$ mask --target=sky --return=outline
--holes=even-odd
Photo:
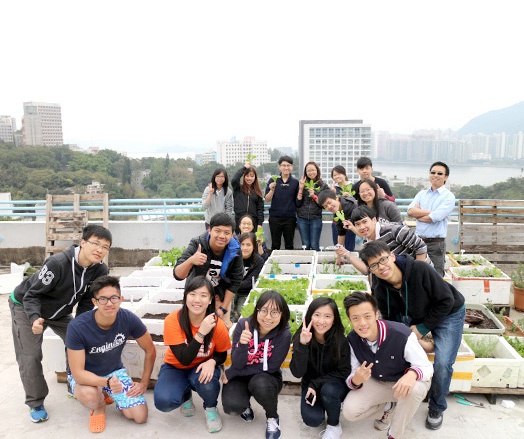
[[[361,119],[375,131],[385,130],[395,133],[409,133],[417,129],[457,129],[477,115],[524,101],[522,18],[524,14],[524,1],[444,0],[438,2],[390,0],[358,1],[267,0],[263,2],[215,0],[185,1],[27,1],[3,2],[0,35],[2,43],[0,114],[16,117],[20,129],[24,102],[33,101],[61,103],[64,141],[84,147],[97,146],[135,154],[210,150],[220,140],[250,136],[267,141],[269,147],[298,147],[299,119]]]

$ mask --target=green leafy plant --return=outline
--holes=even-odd
[[[455,261],[461,265],[485,265],[489,263],[489,261],[485,258],[481,256],[477,256],[460,254],[456,254],[452,252],[448,252],[449,256],[455,260]]]
[[[454,270],[455,274],[461,277],[477,277],[496,278],[500,278],[504,277],[503,272],[499,269],[495,267],[477,267],[470,269],[462,269]]]
[[[244,304],[244,306],[242,308],[241,313],[242,317],[247,317],[253,314],[255,307],[254,303],[247,303],[249,304]]]
[[[505,336],[504,337],[513,348],[518,352],[521,357],[524,357],[524,341],[522,342],[517,338],[512,338]]]
[[[305,181],[304,184],[305,188],[309,190],[315,190],[319,189],[319,186],[317,186],[317,182],[316,182],[312,180],[308,181]]]
[[[345,221],[345,216],[343,211],[341,210],[342,211],[337,211],[334,218],[335,221]]]
[[[270,274],[275,275],[281,274],[282,272],[282,270],[277,262],[272,262],[271,267]]]
[[[346,184],[348,185],[344,185],[340,188],[342,189],[342,193],[348,193],[352,196],[353,196],[357,193],[352,189],[352,184]]]
[[[363,281],[356,281],[356,282],[348,280],[341,280],[334,283],[336,284],[330,284],[325,288],[330,289],[335,289],[349,291],[367,291],[367,284]]]
[[[157,265],[161,266],[173,266],[175,265],[177,260],[182,254],[186,247],[173,247],[173,248],[166,252],[160,252],[159,255],[162,259],[162,263]]]
[[[277,179],[281,176],[277,175],[272,175],[272,178],[275,183],[276,183]]]
[[[255,155],[249,154],[248,153],[246,160],[246,162],[250,163],[251,165],[252,163],[252,162],[256,157]]]
[[[307,290],[309,286],[309,279],[305,278],[300,278],[288,280],[279,280],[260,277],[257,288],[266,290],[267,289],[273,289],[280,293],[285,299],[288,304],[305,304],[307,297]]]
[[[336,265],[334,261],[329,261],[325,260],[327,261],[322,262],[322,268],[320,272],[322,274],[361,274],[353,266],[345,264],[346,265]]]
[[[257,242],[258,241],[264,242],[265,240],[264,233],[262,228],[258,228],[256,232],[255,233]]]
[[[517,270],[511,273],[511,278],[515,287],[519,288],[524,288],[524,266],[520,261],[518,264]]]
[[[476,357],[481,358],[494,358],[493,352],[498,342],[496,338],[487,337],[482,339],[476,338],[472,336],[464,336],[464,339],[469,346],[474,352]]]

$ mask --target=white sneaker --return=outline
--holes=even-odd
[[[320,437],[323,439],[340,439],[342,434],[342,430],[340,422],[338,425],[334,426],[328,424],[326,425],[326,429],[324,430],[320,433]]]
[[[222,428],[222,423],[219,412],[216,406],[211,408],[205,408],[206,416],[206,425],[209,433],[211,433],[220,431]]]

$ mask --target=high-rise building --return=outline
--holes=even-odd
[[[358,181],[359,177],[356,171],[356,163],[359,158],[364,156],[371,157],[371,125],[363,125],[363,120],[301,120],[299,124],[299,166],[298,175],[302,177],[304,165],[312,160],[320,166],[322,179],[327,183],[331,183],[331,171],[334,166],[341,165],[345,168],[350,182]]]
[[[16,119],[9,116],[0,116],[0,141],[8,143],[14,143],[14,133],[16,130]]]
[[[196,164],[200,166],[211,162],[217,162],[217,152],[212,150],[207,152],[196,154],[195,158]]]
[[[61,109],[60,104],[35,102],[26,102],[23,104],[24,108],[23,127],[24,145],[59,146],[63,145],[62,123],[61,116]]]
[[[235,137],[228,141],[217,141],[217,162],[225,166],[232,165],[238,163],[244,163],[249,153],[257,157],[252,162],[253,166],[258,166],[261,164],[270,162],[270,153],[267,145],[267,141],[256,141],[254,137],[246,137],[241,141],[237,141]]]

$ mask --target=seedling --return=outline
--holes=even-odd
[[[352,196],[353,196],[357,193],[353,190],[352,189],[352,184],[346,184],[348,185],[343,185],[341,188],[343,193],[347,192],[348,193]]]
[[[505,336],[504,337],[513,348],[518,352],[521,357],[524,357],[524,342],[520,342],[518,338],[512,338]]]
[[[461,277],[469,277],[500,278],[505,277],[501,270],[495,267],[488,267],[476,268],[478,267],[467,270],[465,269],[455,270],[455,274]]]
[[[271,266],[270,274],[275,275],[281,274],[282,272],[282,270],[277,262],[273,262]]]
[[[345,221],[345,216],[343,211],[341,210],[336,212],[334,220],[337,221],[341,221],[341,222]]]
[[[177,260],[182,254],[186,247],[175,247],[166,252],[160,252],[159,255],[162,259],[162,263],[158,265],[163,266],[173,266],[175,265]]]
[[[309,181],[305,181],[304,184],[305,188],[309,190],[316,190],[320,188],[317,186],[317,182],[311,180]]]
[[[272,175],[272,178],[275,183],[276,183],[276,182],[279,177],[278,175]]]
[[[263,242],[265,241],[263,229],[261,228],[260,228],[255,232],[256,238],[256,240],[259,241]]]
[[[367,289],[366,282],[362,281],[353,282],[349,280],[343,280],[341,281],[336,281],[336,283],[335,284],[331,284],[326,287],[328,289],[346,290],[353,291],[366,291]]]
[[[246,162],[250,163],[251,165],[252,163],[252,162],[256,157],[255,155],[249,154],[248,153],[246,160]]]
[[[464,339],[469,346],[474,352],[477,358],[494,358],[493,352],[498,342],[496,339],[489,338],[483,339],[477,339],[471,336],[464,336]]]

